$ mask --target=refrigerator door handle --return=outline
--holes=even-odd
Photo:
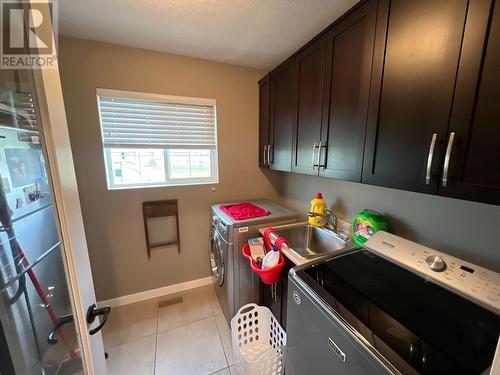
[[[72,314],[70,314],[59,317],[57,322],[53,329],[49,334],[47,340],[48,344],[53,345],[57,344],[57,339],[55,336],[57,332],[63,325],[68,323],[73,322],[74,318]]]

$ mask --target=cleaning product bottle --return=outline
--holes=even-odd
[[[320,227],[325,225],[326,224],[325,220],[321,217],[322,216],[324,217],[326,214],[327,207],[326,203],[323,199],[322,194],[318,192],[315,197],[315,198],[311,200],[311,207],[310,212],[319,214],[321,216],[317,216],[309,217],[309,223],[314,226]]]
[[[275,266],[279,263],[279,259],[280,253],[279,255],[278,247],[274,246],[273,246],[271,251],[268,252],[263,259],[261,268],[263,269],[267,269],[271,268]]]

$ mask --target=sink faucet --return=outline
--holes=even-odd
[[[325,215],[320,214],[315,212],[309,212],[307,213],[308,217],[320,217],[322,222],[323,223],[324,223],[327,228],[328,229],[336,233],[337,233],[337,217],[334,212],[329,209],[327,209]]]

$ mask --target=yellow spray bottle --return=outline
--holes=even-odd
[[[317,193],[314,199],[311,200],[311,207],[310,212],[316,213],[322,216],[319,216],[309,217],[309,223],[314,226],[320,227],[325,225],[326,223],[324,219],[323,218],[326,214],[327,206],[325,201],[324,201],[321,193]]]

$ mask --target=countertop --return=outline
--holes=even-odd
[[[311,259],[302,258],[297,255],[292,251],[288,250],[283,250],[282,253],[292,262],[297,266],[313,261],[317,261],[319,257]],[[350,234],[351,232],[351,223],[338,219],[337,222],[337,227],[338,231],[344,232]],[[302,222],[299,222],[291,224],[288,224],[280,226],[275,226],[274,229],[277,229],[285,227],[301,226],[302,225],[308,224],[307,220]],[[259,228],[259,232],[261,236],[268,227]]]

